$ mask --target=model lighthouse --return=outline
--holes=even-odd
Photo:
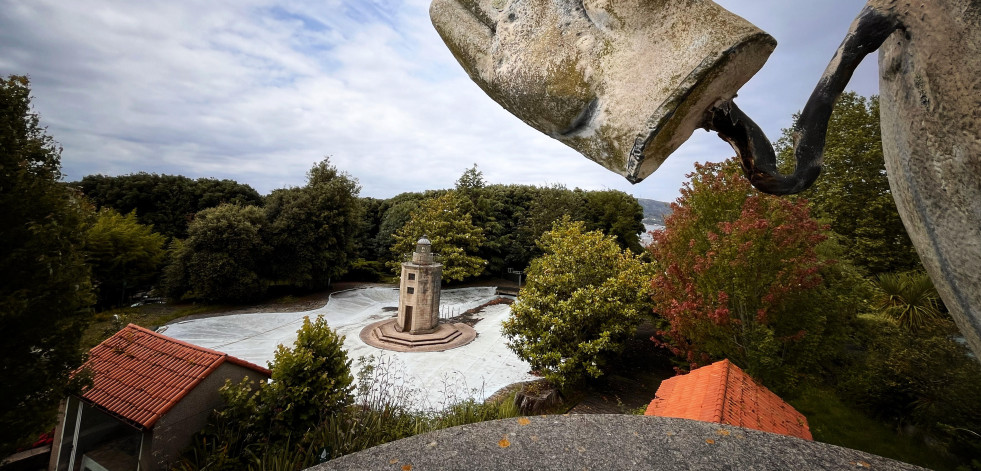
[[[407,332],[411,334],[431,333],[437,328],[439,316],[440,296],[442,265],[435,262],[430,240],[424,236],[418,240],[411,261],[402,263],[402,269],[399,298],[398,317],[396,328],[399,332]]]

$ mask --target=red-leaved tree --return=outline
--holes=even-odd
[[[834,262],[819,256],[817,247],[827,239],[822,226],[810,216],[806,202],[760,194],[746,182],[736,161],[730,160],[725,163],[698,165],[681,191],[682,195],[672,206],[674,212],[665,222],[665,229],[654,232],[651,250],[658,267],[653,283],[656,312],[666,321],[655,342],[669,349],[692,368],[723,358],[729,359],[766,384],[789,390],[822,360],[825,336],[835,323],[845,322],[852,308],[844,307],[835,287],[829,287],[822,273],[827,272]]]

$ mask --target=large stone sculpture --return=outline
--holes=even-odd
[[[636,183],[650,174],[698,127],[714,130],[734,147],[752,184],[768,194],[789,194],[807,189],[820,173],[826,131],[833,105],[863,57],[879,49],[882,131],[887,171],[899,212],[925,266],[971,349],[981,359],[981,0],[938,0],[919,2],[871,0],[857,18],[803,110],[797,124],[796,169],[792,175],[778,175],[772,146],[760,129],[731,102],[736,92],[761,66],[776,44],[768,35],[709,0],[433,0],[430,15],[437,30],[468,74],[487,94],[529,125],[569,145],[594,161]]]
[[[746,21],[709,1],[575,0],[433,0],[430,11],[436,29],[469,75],[488,95],[532,127],[564,143],[607,168],[637,183],[650,174],[702,124],[705,111],[719,100],[730,100],[744,83],[761,68],[776,44],[774,39]]]

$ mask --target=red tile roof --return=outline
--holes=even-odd
[[[183,342],[131,324],[90,350],[89,358],[81,369],[88,368],[93,372],[93,387],[85,392],[82,397],[89,402],[133,424],[145,429],[152,427],[157,420],[177,403],[213,371],[226,361],[253,370],[267,378],[271,373],[267,369],[220,352]]]
[[[732,425],[813,440],[805,417],[767,388],[757,384],[750,376],[727,360],[722,360],[711,365],[696,369],[687,374],[674,377],[663,381],[656,392],[656,397],[648,406],[645,415],[681,418]]]

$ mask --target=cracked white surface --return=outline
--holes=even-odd
[[[470,344],[443,352],[398,353],[369,346],[360,340],[359,334],[362,328],[372,323],[395,315],[398,304],[398,290],[394,288],[365,288],[334,293],[325,307],[309,311],[290,313],[255,313],[220,316],[183,321],[166,326],[158,331],[168,336],[200,346],[217,350],[260,365],[272,361],[277,344],[291,346],[304,317],[324,316],[331,328],[345,336],[344,345],[352,362],[352,373],[357,375],[359,365],[357,359],[363,356],[383,357],[393,362],[404,383],[394,386],[414,396],[408,399],[422,408],[442,406],[450,398],[457,400],[470,396],[481,402],[499,389],[513,383],[536,379],[528,373],[531,367],[507,348],[501,332],[501,322],[509,315],[510,307],[504,304],[488,306],[475,317],[481,319],[474,327],[479,336]],[[443,290],[441,297],[441,308],[458,314],[497,298],[494,287]]]

